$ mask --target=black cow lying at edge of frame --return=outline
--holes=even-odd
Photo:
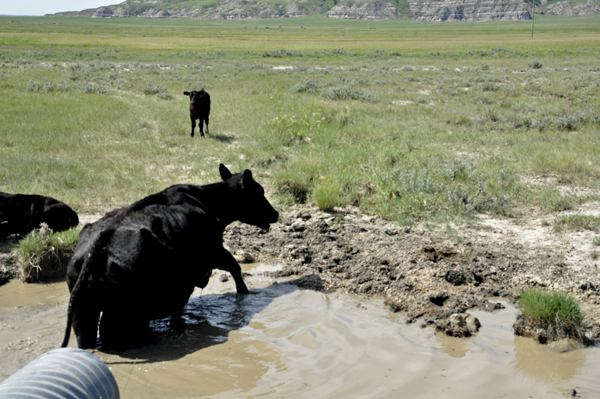
[[[77,213],[66,204],[53,198],[45,196],[32,194],[11,194],[0,192],[0,239],[13,234],[24,236],[34,229],[39,228],[41,223],[45,223],[54,231],[62,231],[78,225],[79,221]]]
[[[202,137],[204,136],[203,125],[204,121],[206,124],[206,132],[209,133],[209,116],[211,103],[210,102],[210,96],[203,88],[199,91],[183,92],[184,95],[189,96],[190,100],[190,108],[191,130],[191,137],[194,137],[194,131],[196,123],[195,120],[198,119],[200,132]]]
[[[238,293],[249,293],[243,281],[240,266],[229,252],[223,247],[222,236],[226,226],[236,220],[266,229],[278,220],[278,214],[265,197],[263,187],[253,179],[250,169],[233,175],[222,163],[219,168],[223,182],[201,186],[182,184],[172,186],[156,194],[151,195],[129,206],[111,211],[98,221],[83,228],[72,259],[69,264],[66,277],[71,295],[69,300],[66,332],[62,347],[67,346],[72,326],[80,348],[96,347],[99,322],[100,341],[103,346],[119,350],[142,344],[150,320],[169,316],[181,310],[187,302],[195,287],[205,288],[214,268],[231,272]]]

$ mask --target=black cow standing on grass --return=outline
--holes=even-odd
[[[66,204],[53,198],[41,195],[17,194],[11,194],[0,192],[0,239],[13,234],[24,236],[34,229],[39,228],[41,223],[45,223],[54,231],[62,231],[78,225],[79,221],[77,213]]]
[[[195,287],[205,288],[214,268],[231,272],[238,293],[247,293],[248,289],[243,281],[240,266],[229,252],[223,247],[222,236],[226,226],[236,220],[266,229],[278,220],[278,214],[265,197],[263,187],[254,180],[248,169],[234,175],[221,163],[220,172],[223,182],[201,186],[181,184],[172,186],[126,207],[114,210],[95,223],[86,225],[81,232],[73,257],[68,266],[66,279],[71,293],[68,309],[66,334],[62,346],[67,346],[72,326],[80,348],[94,348],[96,344],[99,323],[100,340],[103,346],[121,349],[141,344],[150,320],[169,316],[181,310],[187,302]]]
[[[190,97],[190,108],[191,130],[191,137],[194,137],[194,132],[197,118],[199,121],[199,127],[202,138],[204,136],[203,123],[204,121],[206,124],[206,132],[209,133],[208,124],[209,126],[210,100],[210,96],[203,88],[199,91],[190,91],[192,92],[185,91],[183,94]]]

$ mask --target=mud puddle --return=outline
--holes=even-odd
[[[94,351],[112,370],[124,398],[296,398],[456,398],[475,397],[498,398],[565,398],[574,388],[581,397],[600,397],[600,348],[590,348],[557,354],[531,340],[513,336],[512,329],[516,310],[508,304],[500,313],[472,312],[483,324],[478,336],[468,339],[456,339],[433,334],[433,330],[405,324],[403,315],[391,313],[378,298],[370,300],[341,293],[325,293],[299,288],[260,275],[273,267],[257,265],[245,269],[252,275],[244,277],[252,293],[246,296],[235,296],[233,281],[221,282],[219,272],[203,291],[197,290],[182,315],[153,323],[155,344],[116,355]],[[68,293],[65,282],[23,285],[15,280],[0,288],[0,382],[42,353],[58,346],[63,338]],[[70,346],[76,346],[72,336]]]

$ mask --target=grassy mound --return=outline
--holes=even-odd
[[[42,224],[40,228],[35,230],[16,244],[15,253],[16,262],[20,272],[20,280],[27,283],[42,281],[60,276],[64,276],[68,262],[71,258],[79,237],[79,230],[72,228],[66,231],[55,233],[45,224]]]
[[[516,335],[533,338],[542,343],[548,343],[562,339],[570,338],[585,343],[586,339],[583,333],[583,324],[584,316],[576,299],[563,292],[548,292],[535,289],[525,289],[519,297],[521,311],[513,327]]]

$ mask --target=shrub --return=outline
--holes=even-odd
[[[342,85],[319,91],[323,97],[328,98],[334,100],[358,100],[366,102],[367,101],[376,101],[369,93],[359,90],[355,90],[352,86]]]
[[[156,96],[157,98],[165,100],[169,100],[173,99],[173,95],[167,92],[159,92],[161,93],[157,93]]]
[[[43,223],[40,228],[35,230],[18,242],[15,250],[16,260],[21,273],[21,280],[24,282],[32,282],[41,281],[60,276],[65,274],[67,263],[71,258],[79,236],[79,232],[75,227],[63,232],[53,233],[47,225]]]
[[[528,66],[532,69],[541,69],[543,66],[543,64],[536,60],[533,61],[528,64]]]
[[[320,83],[312,79],[305,78],[303,81],[297,84],[289,90],[293,93],[303,92],[307,93],[311,93],[313,94],[318,93],[321,87]]]
[[[166,92],[166,88],[164,86],[160,85],[156,85],[156,86],[151,83],[148,84],[148,85],[142,88],[143,93],[147,95],[157,95],[160,93],[164,93]]]
[[[32,80],[28,83],[27,87],[27,91],[33,92],[37,92],[41,91],[42,87],[42,85],[41,83],[37,81]]]

